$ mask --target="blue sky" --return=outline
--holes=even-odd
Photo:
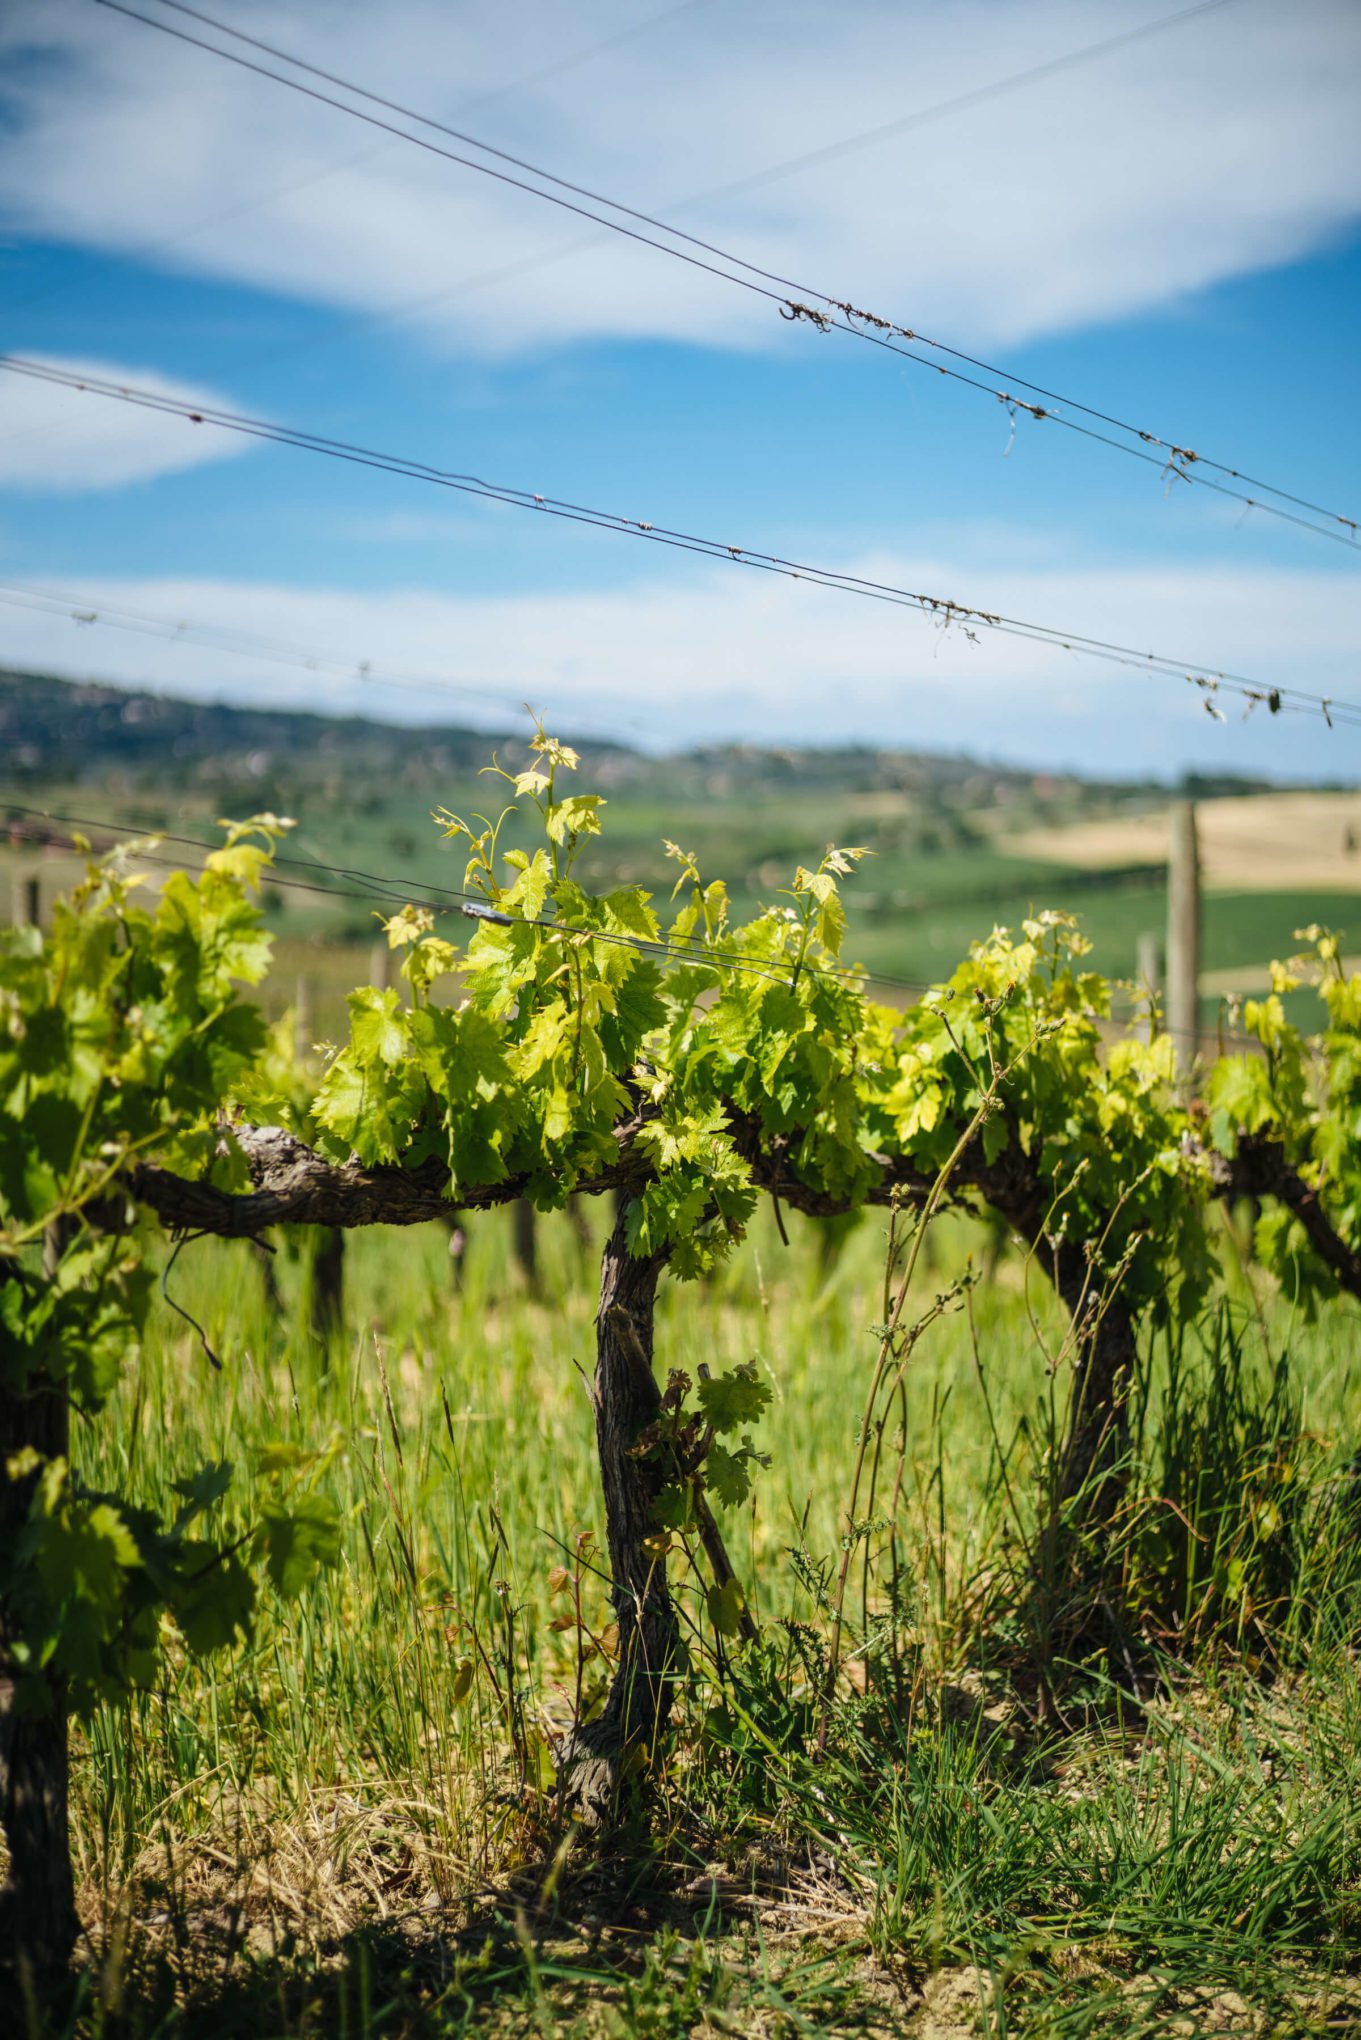
[[[1358,556],[1055,430],[1008,417],[993,401],[872,348],[779,321],[773,306],[401,144],[82,0],[11,0],[0,21],[0,306],[8,351],[91,367],[526,487],[1300,687],[1356,698]],[[1361,515],[1361,426],[1353,389],[1361,292],[1361,10],[1340,0],[1236,0],[1086,64],[730,199],[683,207],[692,195],[1175,11],[1175,3],[769,4],[438,5],[223,1],[224,18],[430,112],[474,131],[794,274],[1343,511]],[[606,729],[659,745],[735,737],[781,742],[882,741],[1114,772],[1209,767],[1355,779],[1357,733],[1296,717],[1213,720],[1188,687],[985,636],[977,646],[913,616],[114,406],[0,377],[0,583],[252,632],[406,677],[401,689],[0,606],[0,659],[191,693],[495,724],[528,697],[559,727]]]

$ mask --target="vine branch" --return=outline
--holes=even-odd
[[[411,1170],[330,1162],[285,1129],[244,1125],[232,1128],[255,1184],[249,1193],[232,1193],[151,1164],[136,1164],[127,1175],[131,1192],[173,1232],[196,1231],[234,1238],[254,1238],[276,1224],[295,1223],[351,1228],[376,1224],[411,1225],[445,1217],[451,1208],[449,1172],[433,1159]],[[1318,1255],[1346,1291],[1361,1300],[1361,1253],[1342,1237],[1325,1211],[1319,1191],[1305,1181],[1277,1139],[1243,1136],[1233,1157],[1201,1148],[1213,1197],[1271,1196],[1294,1213]],[[956,1186],[979,1195],[1031,1241],[1042,1230],[1045,1190],[1033,1160],[1016,1138],[991,1162],[976,1135],[966,1146],[955,1171]],[[758,1188],[808,1216],[833,1217],[853,1209],[855,1200],[810,1186],[797,1175],[790,1159],[791,1139],[762,1147],[754,1123],[734,1118],[733,1132]],[[619,1159],[575,1187],[585,1196],[637,1187],[647,1180],[649,1166],[635,1144],[643,1119],[640,1114],[615,1128]],[[924,1204],[937,1178],[905,1157],[877,1156],[877,1175],[862,1201],[880,1207],[897,1200]],[[528,1178],[516,1173],[491,1186],[458,1186],[459,1208],[485,1210],[524,1196]]]

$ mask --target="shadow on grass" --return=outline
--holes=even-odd
[[[305,1945],[257,1918],[209,1916],[136,1925],[92,1957],[75,1978],[65,2002],[28,2021],[34,2040],[234,2040],[336,2035],[420,2040],[477,2031],[687,2035],[695,2028],[758,2030],[859,2032],[892,2030],[891,2003],[906,2014],[917,1995],[906,1973],[899,1984],[867,1959],[865,1935],[848,1905],[832,1923],[810,1917],[808,1887],[797,1893],[779,1878],[682,1869],[651,1848],[620,1849],[566,1865],[552,1859],[525,1866],[498,1889],[448,1907],[393,1915],[328,1941]]]

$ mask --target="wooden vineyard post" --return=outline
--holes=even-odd
[[[302,1065],[306,1060],[310,1051],[312,1031],[310,985],[306,976],[300,973],[296,980],[294,1011],[294,1056],[297,1064]]]
[[[12,918],[16,926],[40,926],[40,880],[37,874],[15,875],[13,886]]]
[[[538,1282],[536,1207],[526,1198],[518,1198],[512,1208],[514,1258],[527,1288],[533,1292]]]
[[[1167,984],[1166,1025],[1172,1035],[1179,1064],[1188,1070],[1197,1053],[1199,1037],[1200,905],[1198,838],[1195,807],[1191,802],[1179,802],[1172,806],[1168,866]]]
[[[1149,999],[1148,1032],[1150,1041],[1156,1038],[1159,1028],[1158,1010],[1163,990],[1162,947],[1156,932],[1146,931],[1138,937],[1136,957],[1136,983]]]
[[[345,1233],[339,1227],[317,1227],[309,1273],[309,1309],[311,1332],[324,1350],[344,1329],[344,1281]]]
[[[465,1274],[468,1237],[462,1213],[458,1207],[450,1206],[449,1210],[438,1221],[443,1227],[447,1236],[447,1249],[449,1258],[451,1284],[456,1293],[462,1288]]]
[[[345,1236],[341,1228],[317,1227],[307,1265],[307,1295],[310,1330],[324,1351],[344,1329],[344,1288]],[[306,1063],[311,1052],[313,1029],[311,983],[301,972],[296,979],[294,1010],[294,1057],[300,1070]],[[278,1288],[268,1256],[263,1256],[267,1300],[272,1308],[278,1307]]]

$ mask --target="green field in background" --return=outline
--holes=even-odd
[[[1112,977],[1134,977],[1139,937],[1166,927],[1166,887],[1152,874],[1088,876],[1069,867],[1006,856],[966,814],[933,822],[911,801],[827,786],[789,796],[758,789],[745,801],[726,782],[722,796],[701,798],[679,788],[673,806],[626,788],[604,809],[605,834],[584,848],[580,873],[594,889],[641,882],[664,908],[678,869],[662,848],[669,837],[697,856],[706,879],[721,877],[729,884],[735,920],[776,899],[798,863],[812,863],[828,843],[869,843],[875,850],[846,885],[846,959],[910,986],[946,978],[973,942],[999,923],[1013,927],[1037,907],[1074,911],[1093,944],[1092,968]],[[312,886],[361,893],[372,878],[450,908],[447,932],[461,939],[452,892],[463,887],[465,857],[431,819],[432,798],[405,791],[385,798],[352,792],[335,802],[313,795],[302,802],[283,854],[370,875],[348,880],[281,864],[266,894],[269,924],[279,946],[271,998],[291,1004],[298,979],[305,980],[317,1037],[332,1038],[344,1027],[343,992],[370,976],[388,902],[368,897],[337,898]],[[1257,967],[1294,951],[1294,930],[1316,920],[1340,929],[1354,947],[1361,938],[1361,895],[1265,890],[1205,895],[1201,965],[1206,972]],[[147,787],[117,795],[85,786],[0,787],[0,798],[111,821],[125,819],[209,839],[223,804],[197,793],[174,801]],[[79,858],[3,848],[0,852],[0,912],[8,906],[15,875],[37,871],[48,899],[79,875]],[[488,811],[504,783],[468,776],[451,783],[439,800],[457,812]],[[1203,1023],[1213,1026],[1221,1001],[1209,996],[1202,1003]],[[907,992],[885,986],[882,996],[899,1002]],[[941,827],[967,839],[941,842]],[[913,846],[899,840],[915,832],[926,840]],[[517,840],[513,822],[502,840],[508,846]]]

